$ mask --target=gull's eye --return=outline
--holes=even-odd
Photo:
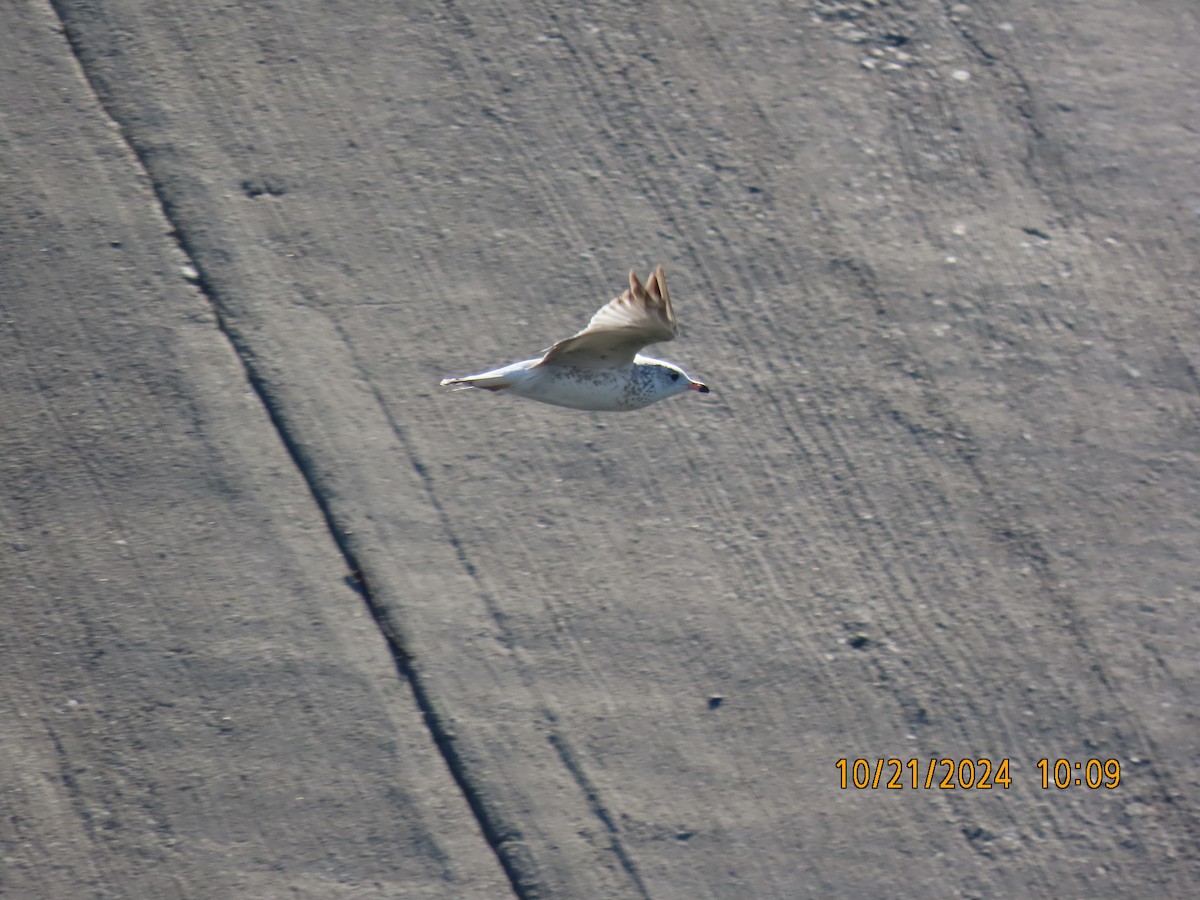
[[[670,374],[670,379],[674,382],[678,381],[680,377],[680,372],[671,371]]]

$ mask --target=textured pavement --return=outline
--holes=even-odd
[[[1193,897],[1200,886],[1200,662],[1200,290],[1200,87],[1188,62],[1200,42],[1200,14],[1190,2],[817,2],[774,5],[316,2],[248,4],[20,0],[0,8],[0,584],[8,612],[0,630],[0,896],[24,897]],[[575,330],[637,270],[662,262],[684,333],[659,352],[714,388],[631,414],[582,413],[479,392],[443,393],[438,378],[522,359]],[[1012,777],[984,791],[941,782],[965,758]],[[840,787],[839,758],[884,773],[879,787]],[[1041,759],[1079,762],[1066,789],[1042,788]],[[1120,764],[1117,786],[1088,788],[1088,759]]]

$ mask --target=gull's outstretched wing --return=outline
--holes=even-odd
[[[631,364],[637,353],[648,344],[672,340],[676,336],[677,328],[666,285],[664,269],[661,265],[648,278],[644,288],[633,270],[629,276],[630,286],[623,294],[609,302],[593,316],[586,328],[574,336],[557,343],[548,350],[538,365],[549,366],[569,366],[585,368],[615,368]]]

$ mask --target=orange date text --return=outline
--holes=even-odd
[[[1012,782],[1009,759],[967,758],[931,758],[924,759],[910,758],[906,760],[898,758],[855,759],[841,758],[835,762],[841,789],[873,789],[902,790],[906,789],[971,790],[1009,789]]]

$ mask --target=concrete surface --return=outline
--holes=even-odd
[[[1193,3],[857,2],[762,4],[272,3],[19,1],[0,12],[5,101],[0,121],[2,583],[5,589],[0,894],[17,897],[1186,897],[1200,888],[1198,536],[1200,86],[1192,72],[1200,15]],[[626,415],[585,414],[498,396],[442,393],[438,378],[525,357],[581,326],[626,276],[664,262],[684,335],[662,352],[715,390]],[[841,789],[836,760],[918,759],[1009,760],[1010,788]],[[1119,760],[1118,787],[1042,789],[1039,759]]]

